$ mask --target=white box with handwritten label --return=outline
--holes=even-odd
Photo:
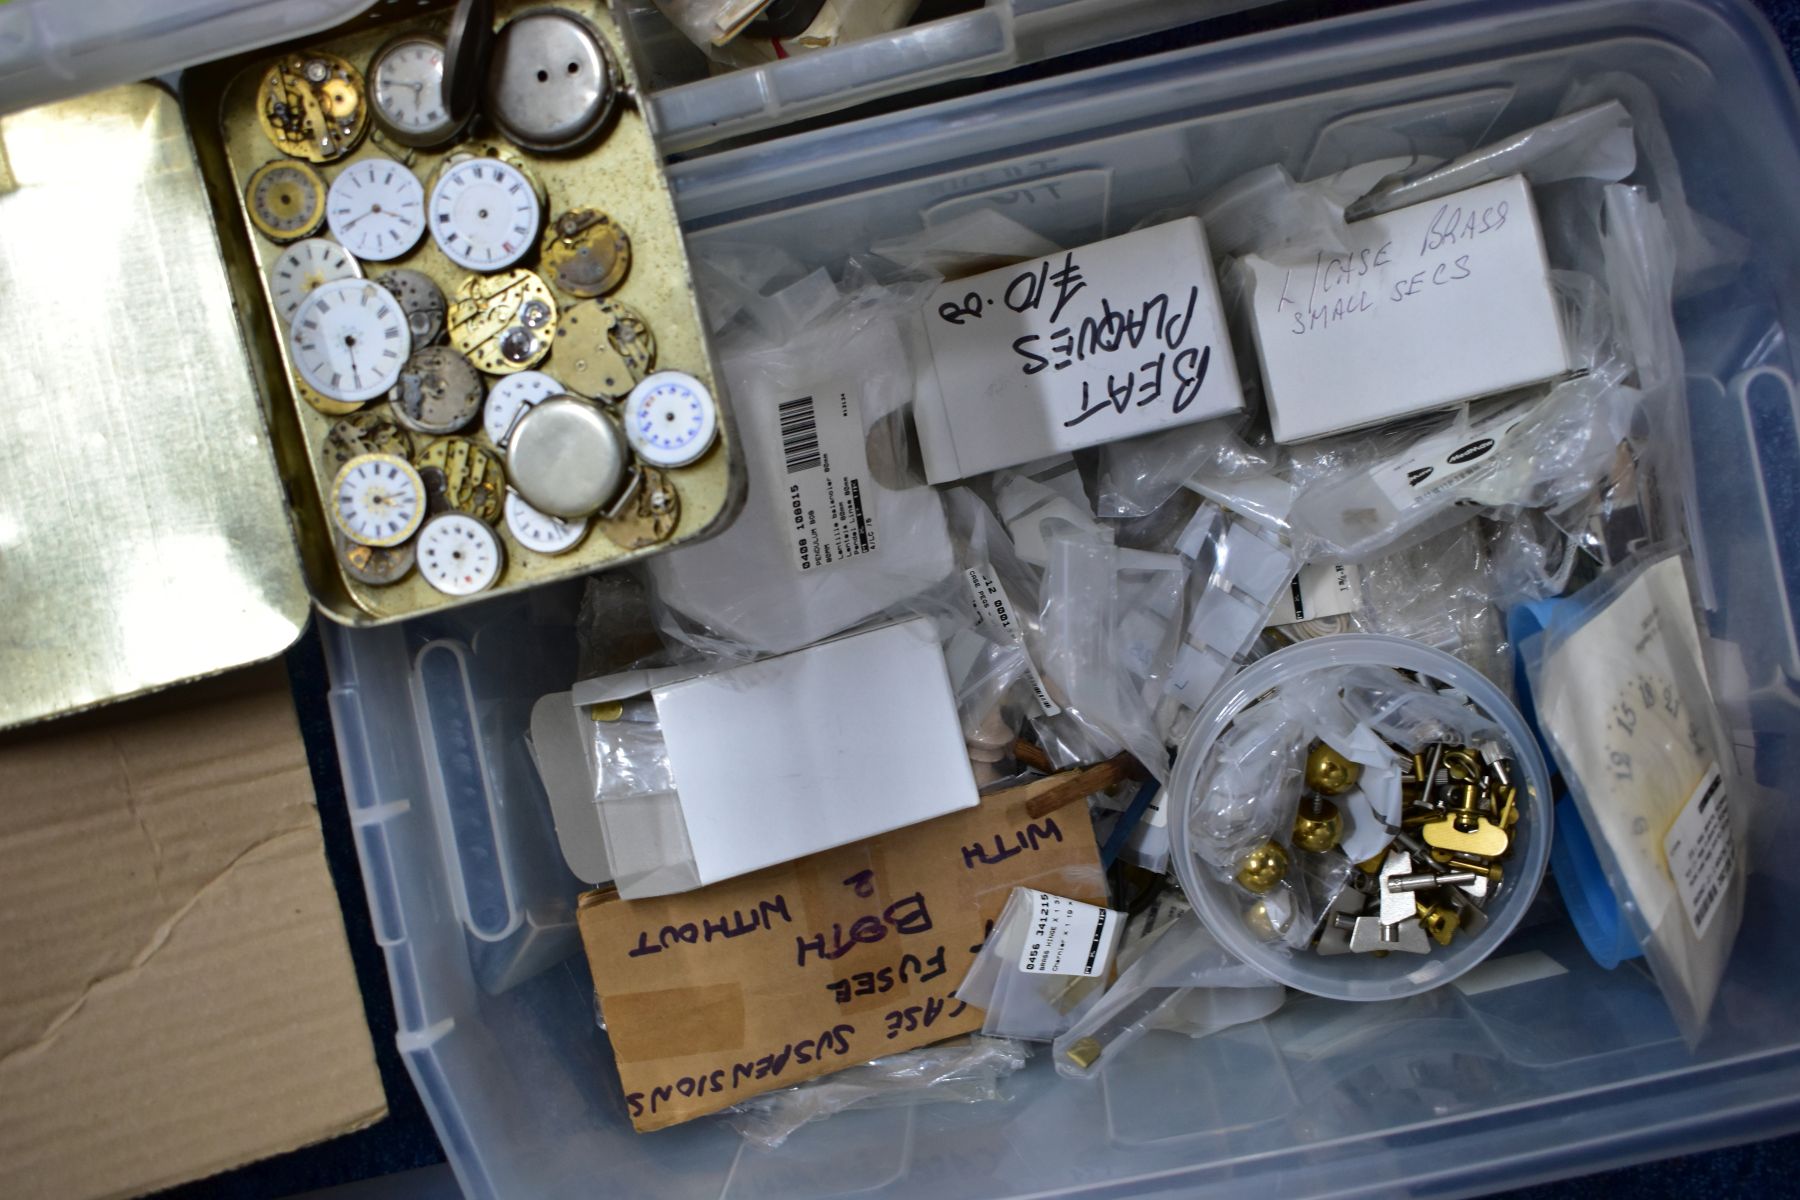
[[[1240,411],[1243,400],[1202,224],[1191,216],[1008,268],[942,284],[929,300],[925,316],[936,379],[922,379],[915,411],[928,480],[939,484],[1077,449]]]
[[[1244,260],[1254,279],[1250,303],[1274,439],[1287,444],[1363,427],[1552,379],[1569,368],[1541,233],[1527,183],[1515,176],[1350,224],[1345,253],[1317,252],[1304,262],[1280,264],[1251,255]]]

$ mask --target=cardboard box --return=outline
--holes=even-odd
[[[284,671],[278,665],[256,668],[0,738],[0,962],[0,1195],[75,1200],[136,1195],[367,1126],[387,1113],[336,896],[326,867],[310,775]]]

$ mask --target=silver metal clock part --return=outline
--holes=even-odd
[[[584,539],[589,525],[588,518],[565,519],[544,513],[532,506],[514,490],[509,490],[505,499],[504,512],[507,528],[517,542],[527,549],[545,555],[558,555],[572,549]]]
[[[625,432],[633,450],[647,463],[672,469],[689,465],[706,455],[718,437],[718,408],[710,392],[697,378],[682,372],[666,370],[649,375],[634,387],[624,405]]]
[[[518,167],[497,158],[474,157],[448,163],[439,173],[431,189],[428,208],[431,235],[440,249],[455,264],[474,271],[497,271],[514,265],[534,248],[544,211],[532,181]]]
[[[567,389],[550,375],[537,371],[523,371],[500,378],[489,391],[483,414],[483,427],[490,441],[503,451],[507,446],[513,424],[526,409],[554,396],[567,394]]]
[[[412,570],[415,562],[415,551],[411,541],[389,547],[370,546],[350,540],[338,532],[334,538],[334,546],[340,563],[346,574],[358,582],[373,586],[387,586],[398,582]]]
[[[445,93],[446,55],[444,41],[429,33],[407,33],[394,38],[376,52],[367,75],[373,119],[388,138],[402,145],[422,148],[442,145],[458,134],[467,121],[452,115]]]
[[[357,456],[344,464],[333,481],[330,508],[333,521],[346,537],[363,545],[383,547],[398,545],[414,535],[425,517],[425,490],[419,475],[410,463],[394,455],[377,453]]]
[[[568,519],[589,516],[616,497],[625,478],[629,454],[626,441],[616,422],[598,407],[577,398],[566,396],[548,399],[533,407],[515,423],[506,453],[509,482],[530,505],[547,514]]]
[[[454,433],[471,423],[480,412],[486,394],[482,377],[464,356],[448,346],[428,346],[414,352],[405,363],[388,395],[396,418],[402,425],[417,432],[438,435]]]
[[[426,582],[439,591],[452,596],[469,596],[491,588],[498,580],[505,563],[503,543],[494,530],[478,519],[456,512],[444,512],[431,517],[420,531],[416,550],[419,571]]]
[[[342,279],[323,284],[307,295],[295,312],[288,339],[289,353],[304,382],[329,398],[342,401],[367,401],[387,392],[397,383],[410,351],[410,335],[400,305],[384,287],[359,279]]]
[[[425,234],[424,187],[407,167],[390,159],[370,156],[345,166],[331,183],[327,200],[327,224],[337,240],[357,258],[372,261],[390,261],[410,251]]]
[[[512,18],[497,34],[488,68],[485,111],[502,134],[521,147],[538,152],[569,151],[589,141],[607,126],[616,108],[621,77],[601,34],[584,19],[566,10],[536,9]]]
[[[303,300],[314,290],[328,282],[362,277],[361,265],[341,245],[327,238],[308,238],[291,244],[276,258],[269,277],[272,300],[282,320],[290,323]]]
[[[396,268],[385,271],[375,281],[389,290],[400,304],[405,315],[415,349],[439,342],[445,333],[448,303],[438,284],[423,272],[409,268]]]

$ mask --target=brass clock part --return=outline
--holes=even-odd
[[[398,582],[412,570],[415,564],[416,554],[411,540],[396,546],[381,547],[365,545],[351,540],[338,531],[334,535],[334,544],[340,563],[346,574],[358,582],[373,586],[386,586]]]
[[[245,189],[245,209],[254,228],[272,241],[283,244],[309,236],[318,230],[326,217],[327,184],[316,169],[306,162],[289,159],[276,159],[263,164],[252,173]]]
[[[317,412],[329,417],[341,417],[359,412],[366,402],[342,401],[326,397],[312,388],[296,375],[290,378],[292,385],[299,397]]]
[[[555,332],[557,378],[581,395],[608,400],[622,399],[654,368],[656,353],[655,337],[643,316],[616,300],[588,300],[569,307],[563,314]]]
[[[681,506],[679,492],[664,470],[639,464],[635,467],[624,498],[607,511],[598,515],[597,526],[608,539],[625,550],[636,550],[659,544],[670,539],[679,522]]]
[[[349,460],[364,454],[378,453],[411,460],[414,452],[413,440],[409,433],[379,410],[365,410],[352,413],[334,422],[323,439],[322,453],[329,471],[334,474]]]
[[[548,354],[559,327],[557,307],[549,287],[538,274],[520,267],[490,275],[469,275],[457,288],[448,312],[449,341],[478,368],[492,374],[508,374],[534,367]]]
[[[505,474],[500,459],[468,438],[445,437],[432,442],[414,461],[426,483],[428,503],[434,512],[448,510],[475,517],[491,525],[499,521],[505,498]]]
[[[438,435],[453,433],[465,427],[478,416],[485,398],[485,386],[480,375],[463,355],[447,346],[428,346],[413,353],[400,371],[398,379],[388,396],[394,416],[402,425],[415,432]]]
[[[332,54],[304,50],[283,54],[266,72],[258,88],[258,117],[263,131],[276,148],[287,155],[315,163],[335,161],[351,151],[367,129],[370,114],[362,75],[349,61]]]
[[[542,245],[542,269],[553,286],[570,295],[585,299],[598,297],[614,290],[627,275],[631,262],[630,240],[622,228],[603,211],[589,207],[569,209],[551,221]]]

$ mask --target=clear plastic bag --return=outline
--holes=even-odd
[[[1681,555],[1667,553],[1607,574],[1557,610],[1542,633],[1527,640],[1523,652],[1540,727],[1573,797],[1612,889],[1680,1029],[1691,1045],[1700,1039],[1732,949],[1745,904],[1745,835],[1754,820],[1755,791],[1740,784],[1703,664],[1703,649]]]
[[[972,1103],[1004,1099],[1003,1080],[1026,1065],[1031,1047],[1020,1041],[972,1035],[916,1050],[891,1055],[792,1087],[758,1095],[727,1110],[729,1123],[751,1143],[772,1151],[805,1125],[849,1109],[940,1103]]]
[[[1501,139],[1422,174],[1386,182],[1349,206],[1344,217],[1354,220],[1438,198],[1494,180],[1522,173],[1535,187],[1572,178],[1593,178],[1614,181],[1628,177],[1637,164],[1631,116],[1621,103],[1612,100],[1555,117],[1549,121]]]
[[[730,341],[722,360],[748,459],[750,481],[744,509],[728,535],[658,556],[647,568],[653,583],[663,635],[711,657],[740,659],[798,649],[897,609],[952,576],[952,551],[939,494],[914,473],[903,422],[894,420],[911,398],[914,364],[898,328],[912,302],[906,285],[878,285],[854,263],[840,285],[818,271],[777,292],[766,304],[791,299],[786,320],[761,316],[762,325]]]
[[[1015,887],[955,994],[959,1000],[984,1010],[983,1033],[989,1036],[1050,1042],[1098,1001],[1109,975],[1123,913],[1023,887]]]
[[[1227,952],[1190,910],[1158,931],[1111,987],[1053,1045],[1053,1061],[1058,1073],[1068,1078],[1091,1079],[1105,1063],[1150,1029],[1173,1025],[1195,1038],[1275,1013],[1285,1000],[1286,989]]]

